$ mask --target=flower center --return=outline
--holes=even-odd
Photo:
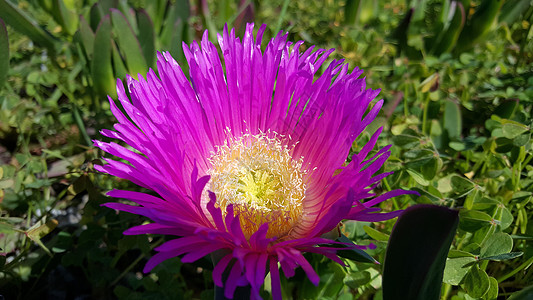
[[[218,148],[217,152],[210,158],[212,166],[208,172],[211,178],[206,189],[215,193],[217,200],[216,204],[224,213],[228,205],[233,204],[234,212],[239,218],[245,236],[249,238],[263,223],[269,223],[267,237],[276,237],[280,238],[288,234],[302,215],[302,204],[305,194],[305,185],[303,181],[302,158],[298,160],[293,159],[287,146],[283,144],[277,136],[269,137],[262,133],[257,135],[245,135],[238,139],[233,140],[230,145],[226,144]]]

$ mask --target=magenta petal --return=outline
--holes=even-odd
[[[232,259],[233,258],[232,254],[227,254],[229,255],[224,256],[215,266],[212,274],[214,282],[217,286],[222,287],[223,287],[222,275],[228,265],[228,264]]]
[[[271,278],[271,287],[273,300],[281,300],[282,298],[281,290],[281,286],[278,267],[277,262],[275,259],[271,259],[270,258],[269,263]]]

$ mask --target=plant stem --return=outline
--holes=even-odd
[[[533,257],[532,257],[527,260],[527,261],[523,263],[517,268],[506,274],[502,276],[497,279],[498,283],[500,283],[511,277],[525,268],[532,264],[533,264]]]

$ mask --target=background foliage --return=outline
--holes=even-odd
[[[381,147],[392,143],[393,154],[382,171],[396,171],[379,187],[384,191],[397,188],[416,189],[422,196],[418,198],[402,197],[383,204],[384,210],[403,209],[417,203],[432,203],[460,210],[459,228],[449,252],[443,279],[442,299],[503,299],[533,283],[533,222],[532,218],[533,166],[532,133],[533,65],[533,3],[529,0],[393,0],[262,1],[112,0],[42,0],[22,1],[0,0],[0,97],[0,294],[9,299],[212,299],[211,262],[206,258],[194,264],[182,264],[178,258],[164,262],[148,275],[140,271],[154,248],[166,239],[160,236],[122,236],[122,230],[146,220],[98,206],[109,200],[103,194],[112,187],[139,189],[130,183],[96,173],[93,168],[103,154],[93,147],[91,139],[102,137],[97,132],[114,124],[105,95],[115,96],[114,78],[146,73],[149,67],[155,68],[155,51],[170,51],[180,63],[185,62],[180,42],[191,43],[208,27],[213,40],[226,23],[242,32],[246,22],[267,23],[270,37],[282,29],[290,32],[290,40],[306,40],[305,47],[315,44],[322,48],[336,48],[335,56],[364,69],[368,87],[381,89],[386,105],[372,127],[354,142],[352,149],[355,154],[379,126],[386,127],[379,141]],[[322,281],[315,288],[301,272],[282,282],[285,299],[381,299],[382,265],[346,261],[346,268],[321,257],[309,256]],[[345,222],[342,231],[359,244],[375,243],[377,248],[368,252],[380,263],[395,220],[382,223]],[[527,290],[514,299],[527,299]],[[264,296],[269,298],[268,276]]]

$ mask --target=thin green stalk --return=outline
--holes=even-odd
[[[519,272],[530,265],[533,264],[533,257],[532,257],[527,260],[527,261],[523,263],[517,268],[506,274],[502,276],[497,279],[498,283],[500,283],[513,276],[517,273]]]
[[[450,293],[452,289],[452,286],[450,284],[444,283],[443,286],[444,286],[443,293],[441,299],[444,300],[448,299]]]
[[[282,9],[279,16],[276,24],[275,29],[273,33],[274,35],[278,33],[280,31],[283,20],[287,11],[288,6],[290,2],[289,0],[285,0],[283,4]]]

